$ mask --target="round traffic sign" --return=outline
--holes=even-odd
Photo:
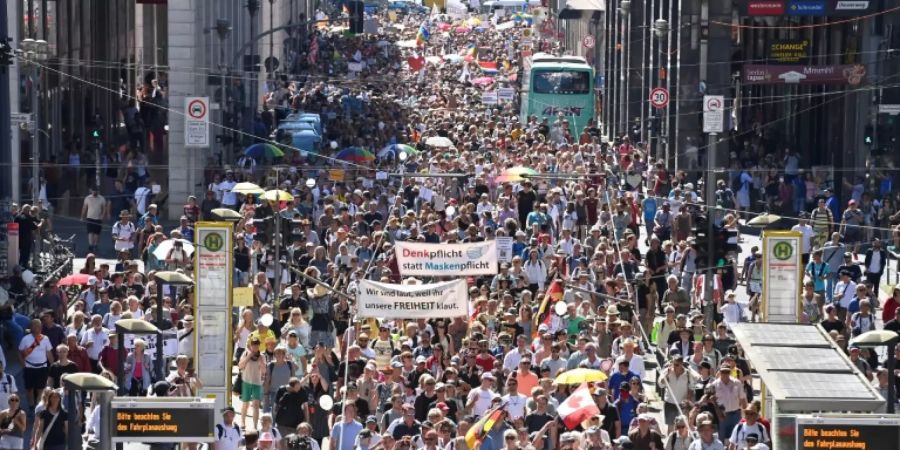
[[[206,115],[207,111],[207,107],[204,101],[199,99],[195,99],[189,103],[188,108],[188,114],[194,119],[199,120],[203,120]]]
[[[706,106],[705,111],[710,112],[715,112],[719,111],[723,109],[722,100],[717,96],[707,96],[706,102]]]
[[[669,102],[669,93],[667,89],[661,87],[657,87],[652,90],[649,97],[649,101],[653,107],[661,109],[666,107]]]
[[[591,49],[594,48],[596,41],[595,43],[595,38],[591,35],[585,35],[582,41],[583,46],[587,49]]]

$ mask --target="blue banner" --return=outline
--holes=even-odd
[[[789,0],[785,11],[786,15],[793,16],[826,16],[826,2],[823,0]]]

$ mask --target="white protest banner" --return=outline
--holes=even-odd
[[[514,101],[515,97],[515,88],[497,88],[498,100],[501,102],[510,102]]]
[[[467,284],[462,278],[454,281],[433,284],[405,285],[390,284],[364,280],[359,282],[358,307],[358,316],[368,318],[401,319],[435,318],[464,316],[468,314],[467,303]]]
[[[157,336],[152,334],[144,335],[125,334],[125,348],[132,351],[134,347],[134,341],[138,338],[146,342],[145,353],[150,359],[155,358],[156,354],[156,350]],[[167,330],[162,332],[164,345],[163,352],[163,357],[175,357],[178,353],[178,343],[176,330]]]
[[[501,262],[511,262],[513,257],[513,238],[508,236],[500,236],[496,237],[497,244],[498,260]]]
[[[498,273],[498,266],[496,241],[458,244],[429,244],[398,241],[395,246],[399,269],[402,276],[453,276],[494,275]]]

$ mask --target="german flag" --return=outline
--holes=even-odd
[[[484,438],[491,430],[494,426],[502,420],[505,412],[503,403],[499,406],[483,415],[476,423],[470,427],[465,436],[465,441],[469,449],[474,449],[476,445],[481,444]]]
[[[537,312],[534,317],[533,330],[533,335],[537,336],[539,326],[543,323],[549,325],[552,315],[551,313],[553,305],[558,301],[562,299],[564,291],[563,286],[561,281],[559,279],[552,281]]]

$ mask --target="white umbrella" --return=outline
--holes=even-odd
[[[449,138],[440,136],[434,136],[426,139],[425,144],[430,146],[437,147],[449,147],[453,148],[455,147],[453,143]]]
[[[182,239],[169,239],[160,243],[154,251],[153,254],[160,260],[164,260],[170,251],[174,246],[175,241],[182,242],[184,251],[185,251],[189,257],[194,251],[194,247],[192,243],[186,240]]]

